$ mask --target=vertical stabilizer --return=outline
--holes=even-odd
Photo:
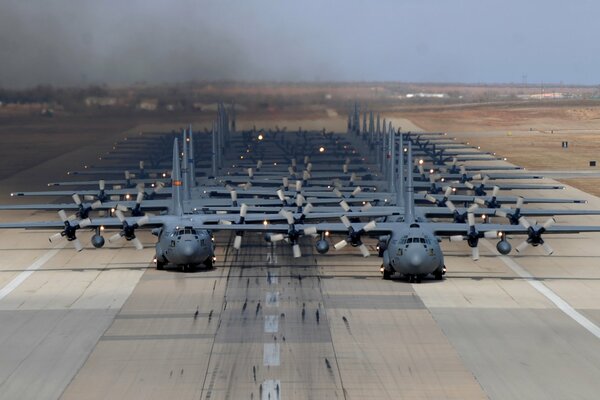
[[[406,187],[405,216],[405,222],[410,223],[415,222],[414,197],[413,177],[412,168],[413,163],[412,152],[412,143],[408,140],[407,163],[407,172]]]
[[[189,148],[189,141],[187,135],[187,131],[183,128],[182,137],[182,151],[181,174],[181,178],[183,186],[182,185],[183,191],[183,200],[189,200],[189,177],[188,166],[189,152],[188,154]]]
[[[388,143],[389,149],[389,173],[388,177],[389,181],[388,180],[389,186],[389,192],[394,193],[396,190],[396,176],[395,178],[396,165],[395,154],[396,156],[395,145],[395,134],[393,129],[389,129],[389,145]]]
[[[405,190],[404,179],[404,151],[403,136],[401,132],[399,135],[399,144],[397,152],[396,152],[398,160],[398,169],[396,189],[396,205],[401,207],[405,206],[404,201],[404,194]]]
[[[172,211],[175,215],[179,216],[183,214],[183,210],[181,190],[182,185],[180,164],[178,139],[176,138],[174,141],[173,149],[172,172],[171,176],[172,184],[172,201],[173,199]]]
[[[191,192],[192,188],[196,187],[195,157],[194,152],[194,146],[193,133],[191,123],[188,130],[188,138],[189,140],[188,144],[189,167],[188,169],[189,173],[189,177],[190,187],[189,185],[190,196],[191,198]]]

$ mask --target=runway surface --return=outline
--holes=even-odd
[[[547,236],[556,253],[550,257],[543,256],[540,248],[528,248],[524,254],[502,259],[493,252],[494,242],[481,246],[481,260],[473,262],[467,244],[443,242],[448,273],[443,281],[426,280],[421,284],[381,280],[378,257],[362,258],[356,248],[317,256],[309,240],[303,243],[303,258],[292,259],[290,246],[268,244],[258,235],[245,234],[243,249],[237,254],[229,245],[233,237],[224,233],[217,235],[217,268],[185,274],[175,270],[157,271],[151,267],[153,235],[141,234],[146,250],[114,247],[94,251],[85,235],[80,235],[87,248],[79,254],[68,245],[49,246],[46,232],[0,231],[0,399],[159,399],[334,399],[596,399],[600,390],[600,340],[592,331],[600,322],[600,247],[598,234]],[[600,199],[569,188],[558,195],[588,199],[588,205],[556,205],[551,208],[600,208]],[[2,213],[1,221],[56,218],[53,213]],[[600,217],[558,217],[560,223],[600,224]],[[28,173],[56,178],[54,169],[41,167]],[[575,314],[552,301],[552,293],[571,307]],[[585,328],[576,314],[585,318],[592,324]],[[535,197],[557,196],[540,190]],[[534,278],[519,273],[519,267]]]

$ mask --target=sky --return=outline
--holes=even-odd
[[[294,81],[378,81],[490,83],[531,83],[600,84],[600,2],[589,0],[378,0],[127,0],[0,0],[0,87],[20,88],[43,84],[66,86],[98,84],[165,83],[195,80]]]

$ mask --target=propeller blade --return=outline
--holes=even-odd
[[[348,164],[343,164],[343,173],[346,174],[348,173]]]
[[[488,239],[493,239],[498,237],[498,232],[496,231],[488,231],[484,232],[484,237]]]
[[[436,203],[437,201],[437,199],[431,195],[430,194],[426,194],[428,195],[425,195],[425,199],[432,203]]]
[[[478,204],[472,204],[467,210],[468,213],[473,213],[477,208],[478,210],[479,206]]]
[[[89,201],[93,201],[95,198],[95,196],[91,195],[84,195],[84,200]]]
[[[149,222],[149,217],[148,215],[144,215],[144,216],[137,220],[136,225],[137,223],[138,227],[141,226],[142,226]]]
[[[497,197],[498,193],[500,189],[498,186],[494,186],[493,189],[492,193],[492,197]]]
[[[80,252],[83,248],[83,246],[78,238],[77,238],[72,241],[72,242],[77,252]]]
[[[317,233],[317,229],[316,226],[310,226],[303,229],[305,235],[313,235]]]
[[[362,229],[364,232],[368,232],[374,230],[377,226],[375,221],[371,221],[364,225]]]
[[[344,211],[346,212],[350,211],[350,207],[346,201],[345,200],[341,200],[339,204]]]
[[[362,190],[360,186],[356,187],[352,192],[351,195],[354,196],[355,196],[361,192]]]
[[[470,182],[465,182],[465,186],[469,189],[472,190],[474,189],[474,185]]]
[[[140,205],[142,202],[144,198],[144,193],[143,191],[139,191],[136,198],[136,204]]]
[[[339,242],[333,245],[336,250],[339,250],[345,247],[348,243],[346,240],[343,240]]]
[[[369,210],[373,207],[371,203],[369,202],[368,201],[365,205],[360,208],[361,212],[365,212]]]
[[[104,190],[105,188],[105,180],[101,179],[103,180],[99,180],[99,188],[100,190]]]
[[[305,170],[304,172],[303,170],[303,175],[302,179],[305,180],[305,181],[310,179],[310,177],[311,177],[309,172]]]
[[[312,170],[312,165],[313,167],[312,163],[308,163],[306,167],[306,170],[310,173]]]
[[[102,205],[101,201],[99,200],[98,200],[94,202],[89,206],[93,209],[96,209],[101,207]]]
[[[239,250],[241,248],[242,236],[236,235],[235,237],[233,246],[235,250]]]
[[[553,249],[548,243],[544,242],[542,245],[542,246],[545,251],[547,255],[552,255],[554,251]]]
[[[279,215],[280,215],[287,220],[288,224],[290,224],[290,225],[294,223],[294,219],[293,214],[289,212],[284,209],[282,209],[279,211]]]
[[[520,195],[517,199],[516,208],[519,209],[523,206],[524,198],[521,196]]]
[[[59,240],[63,238],[63,235],[59,232],[54,234],[49,237],[49,241],[52,243],[54,243]]]
[[[292,247],[293,253],[293,257],[295,258],[299,258],[302,256],[300,246],[299,244],[294,244]]]
[[[482,175],[479,173],[472,176],[472,180],[480,180],[482,179]],[[466,174],[466,170],[465,167],[461,167],[461,173]],[[465,172],[462,172],[463,171]]]
[[[455,206],[452,202],[453,201],[447,200],[446,203],[447,208],[452,212],[454,213],[456,211],[456,207]]]
[[[474,199],[474,203],[475,203],[479,205],[484,206],[485,204],[485,200],[481,198],[476,198]]]
[[[472,250],[472,259],[476,261],[477,260],[479,259],[479,248],[476,246],[471,248]]]
[[[445,197],[449,197],[452,193],[452,187],[449,186],[445,188],[445,192],[444,195]]]
[[[370,253],[366,245],[362,244],[359,247],[359,249],[363,257],[367,257],[370,256]]]
[[[260,170],[263,164],[263,161],[262,160],[258,160],[257,162],[256,169],[257,171]]]
[[[449,238],[451,242],[456,242],[464,240],[464,237],[461,235],[452,235],[454,236],[450,236],[450,238]]]
[[[505,218],[509,215],[508,214],[506,211],[502,210],[496,210],[495,214],[500,217]]]
[[[253,168],[248,168],[247,171],[249,178],[252,179],[254,175],[253,174]]]
[[[61,209],[58,212],[59,217],[63,223],[68,221],[68,218],[65,211]]]
[[[122,212],[122,211],[117,209],[115,212],[115,214],[120,221],[123,222],[125,221],[125,218]]]
[[[552,217],[551,216],[542,226],[543,228],[547,230],[549,228],[553,225],[555,224],[556,220]]]
[[[340,219],[344,225],[348,228],[351,227],[351,224],[347,216],[343,215],[340,218]]]
[[[133,243],[134,247],[138,250],[142,250],[144,248],[140,240],[136,237],[130,240]]]
[[[472,227],[475,225],[475,218],[473,213],[469,213],[467,214],[468,224],[471,228]]]
[[[285,197],[282,190],[280,189],[276,191],[277,195],[280,200],[280,201],[285,202]]]
[[[286,237],[283,234],[279,233],[277,234],[273,234],[270,236],[270,240],[271,242],[275,242],[283,240]]]
[[[313,205],[310,203],[308,203],[303,209],[302,213],[306,216],[307,215],[313,210]]]
[[[126,212],[128,210],[126,206],[119,204],[118,204],[115,209],[116,210],[123,211],[121,212]]]
[[[337,188],[334,188],[332,192],[338,197],[343,197],[343,196],[340,190],[336,187]]]
[[[297,180],[295,185],[296,187],[296,192],[300,192],[302,188],[302,182],[301,180]]]
[[[92,223],[92,222],[89,217],[78,222],[79,227],[81,228],[85,228],[91,225]]]
[[[237,202],[237,192],[234,190],[233,189],[230,193],[230,195],[232,202]]]
[[[297,207],[302,207],[303,204],[305,199],[303,195],[299,193],[298,193],[296,197],[296,203]]]
[[[310,156],[306,155],[304,157],[304,164],[307,165],[305,164],[309,163],[309,157]]]
[[[528,220],[524,217],[520,217],[518,221],[524,228],[528,229],[532,226],[531,225]]]
[[[289,184],[289,181],[287,177],[283,177],[282,180],[283,186],[284,188],[288,188]]]
[[[117,233],[109,237],[108,241],[112,243],[122,238],[121,234],[119,233]]]
[[[240,208],[240,218],[245,218],[247,214],[248,208],[248,206],[244,203],[243,203]]]
[[[79,206],[80,204],[81,206],[81,201],[80,196],[76,193],[75,192],[72,196],[73,201]]]
[[[516,247],[515,250],[520,253],[521,252],[525,250],[529,245],[529,243],[525,240]]]

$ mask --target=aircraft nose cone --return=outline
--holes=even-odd
[[[408,257],[408,261],[411,267],[416,268],[417,268],[423,265],[424,259],[423,254],[415,252]]]
[[[186,243],[186,244],[183,245],[181,251],[183,256],[184,256],[188,257],[193,255],[195,251],[195,247],[191,244]]]

